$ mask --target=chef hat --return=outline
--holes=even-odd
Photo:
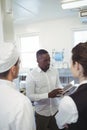
[[[15,45],[16,44],[10,43],[1,43],[0,46],[0,73],[2,73],[10,69],[17,61],[19,57],[19,53]]]

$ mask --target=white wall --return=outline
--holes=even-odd
[[[52,49],[54,49],[58,51],[63,49],[64,47],[65,49],[65,60],[68,61],[69,61],[70,53],[71,49],[73,46],[73,30],[86,29],[87,29],[87,24],[83,24],[81,23],[79,18],[75,16],[73,17],[68,17],[60,19],[58,19],[50,21],[46,21],[37,23],[29,24],[29,25],[27,24],[23,26],[19,25],[15,25],[15,33],[16,35],[20,34],[33,33],[39,33],[40,37],[40,44],[41,48],[45,48],[46,49],[50,52],[52,52]]]

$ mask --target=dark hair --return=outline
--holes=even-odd
[[[40,55],[48,53],[49,52],[44,49],[41,49],[36,52],[36,57],[38,57]]]
[[[85,75],[83,76],[87,76],[87,42],[82,43],[84,42],[82,42],[78,44],[72,49],[72,60],[74,65],[76,61],[82,65],[84,70],[83,74]]]

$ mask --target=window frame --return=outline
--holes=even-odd
[[[24,53],[29,53],[27,54],[32,53],[34,53],[36,59],[36,55],[35,54],[37,50],[40,49],[40,41],[38,47],[39,48],[35,51],[23,52],[22,53],[20,49],[21,49],[21,38],[24,37],[29,37],[38,36],[39,38],[39,33],[29,33],[25,34],[21,34],[17,35],[17,42],[18,40],[17,44],[18,42],[17,46],[20,51],[20,60],[21,58],[21,53],[23,54]],[[36,66],[32,66],[32,68],[30,67],[24,67],[22,63],[22,62],[21,60],[20,69],[20,70],[24,69],[22,70],[31,69],[33,68],[37,66],[35,65]],[[37,63],[36,62],[36,64],[37,64]]]
[[[80,28],[78,29],[73,29],[73,41],[72,39],[73,43],[73,46],[77,45],[79,42],[86,42],[87,40],[84,40],[80,41],[82,40],[75,41],[75,38],[74,33],[76,32],[87,31],[87,28]],[[83,37],[83,39],[84,39],[84,38]]]

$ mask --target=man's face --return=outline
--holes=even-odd
[[[42,70],[46,72],[49,68],[50,64],[50,57],[48,53],[40,55],[37,57],[37,61],[39,66]]]

